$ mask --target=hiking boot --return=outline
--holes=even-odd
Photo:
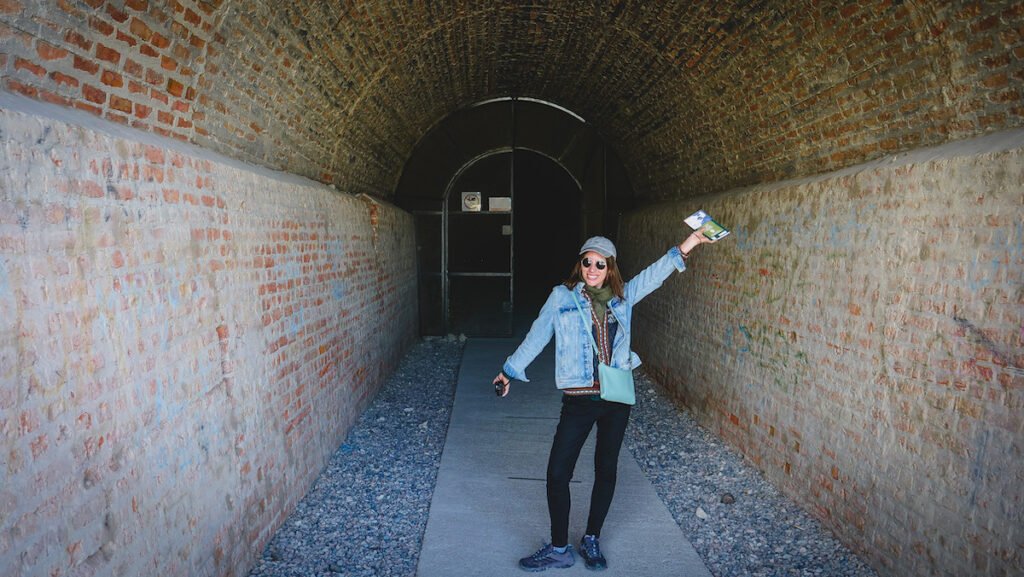
[[[607,568],[607,563],[605,558],[600,551],[599,543],[599,539],[594,536],[586,535],[581,539],[580,554],[584,561],[587,569],[596,570],[601,570]]]
[[[530,556],[520,559],[519,564],[521,569],[531,572],[537,572],[552,568],[566,568],[571,567],[576,560],[570,544],[564,553],[559,553],[549,544],[545,544],[542,548]]]

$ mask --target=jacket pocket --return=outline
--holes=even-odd
[[[580,363],[582,341],[581,336],[585,334],[581,328],[582,320],[579,313],[575,307],[559,310],[556,332],[556,380],[560,382],[582,379]]]

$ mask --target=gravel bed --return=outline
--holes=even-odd
[[[249,576],[253,577],[370,576],[414,576],[451,412],[455,386],[464,343],[457,339],[425,339],[413,346],[350,432],[309,491],[268,544]]]
[[[249,577],[414,576],[449,420],[464,342],[457,339],[425,339],[413,347],[350,432],[310,490],[268,544]],[[678,409],[659,386],[637,371],[637,397],[625,443],[683,531],[715,577],[876,576],[875,572],[833,537],[827,529],[775,489],[741,455],[701,428],[687,411]],[[731,504],[721,502],[726,492],[735,499]]]
[[[837,540],[829,530],[773,487],[743,456],[700,427],[688,411],[679,409],[662,389],[638,371],[636,375],[637,397],[625,443],[684,533],[715,577],[752,576],[876,576],[875,571]]]

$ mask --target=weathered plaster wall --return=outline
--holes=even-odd
[[[333,191],[322,185],[245,166],[190,147],[139,134],[114,134],[0,107],[0,559],[4,575],[243,575],[308,487],[416,334],[414,238],[411,217],[397,209]]]
[[[734,232],[718,244],[702,246],[689,262],[690,268],[640,305],[634,340],[647,370],[658,377],[708,427],[739,449],[786,493],[814,513],[886,575],[1020,575],[1024,570],[1024,465],[1024,134],[1018,131],[874,163],[814,179],[754,187],[693,201],[658,205],[626,216],[620,238],[625,263],[644,263],[681,238],[684,217],[702,206]]]

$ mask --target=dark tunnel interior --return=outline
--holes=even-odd
[[[501,337],[525,334],[553,286],[567,278],[580,243],[589,236],[602,235],[615,239],[619,215],[633,206],[633,191],[619,158],[595,129],[574,113],[552,104],[533,100],[504,99],[471,106],[447,116],[423,138],[405,166],[395,201],[414,215],[417,239],[420,330],[423,335],[460,334],[479,337]]]

